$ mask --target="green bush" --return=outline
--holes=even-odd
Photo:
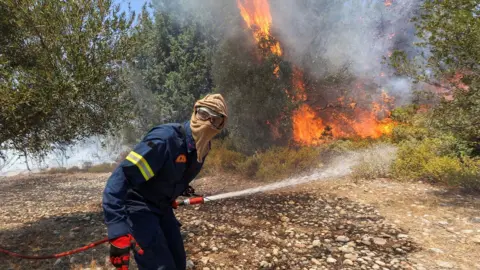
[[[395,126],[392,133],[392,137],[391,138],[393,143],[400,143],[404,141],[419,140],[425,139],[428,136],[429,132],[426,128],[420,127],[414,125],[406,124],[400,124],[396,126]]]
[[[240,153],[230,149],[230,142],[227,140],[213,140],[212,143],[212,148],[209,153],[205,161],[204,170],[203,174],[211,174],[219,172],[238,172],[240,164],[246,160],[246,156]]]
[[[419,108],[418,107],[420,106],[413,104],[405,106],[396,108],[395,109],[391,111],[391,116],[392,120],[397,121],[395,122],[406,123],[411,124],[414,120],[417,115],[416,114]]]
[[[238,173],[249,178],[255,178],[263,180],[277,179],[283,177],[288,177],[294,173],[306,170],[314,166],[319,164],[320,148],[304,147],[296,149],[285,147],[274,147],[262,153],[257,153],[248,157],[234,150],[229,140],[214,140],[212,143],[212,148],[206,160],[202,175],[207,175],[219,172]]]
[[[292,175],[320,165],[320,159],[319,159],[321,151],[319,148],[308,147],[304,147],[297,149],[293,149],[285,147],[275,147],[257,155],[258,163],[258,170],[255,175],[256,178],[263,180],[277,179],[290,176]]]
[[[463,169],[461,177],[460,186],[469,191],[471,191],[480,192],[480,159],[465,158],[463,161]]]
[[[325,153],[328,153],[332,155],[344,154],[350,151],[361,149],[371,146],[375,141],[376,140],[366,139],[358,139],[354,140],[340,139],[341,140],[336,140],[331,142],[331,143],[323,145],[321,147]]]
[[[421,141],[408,141],[401,144],[398,151],[397,157],[392,167],[393,173],[398,179],[411,179],[426,180],[433,183],[442,183],[450,186],[463,187],[470,190],[480,190],[480,161],[474,159],[467,156],[460,157],[456,155],[458,151],[455,141],[452,137],[444,137],[440,138],[428,138]]]

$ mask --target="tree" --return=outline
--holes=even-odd
[[[132,64],[126,73],[127,81],[131,82],[129,94],[134,103],[132,109],[135,120],[131,123],[132,128],[128,128],[126,136],[128,144],[134,142],[154,125],[170,122],[180,122],[190,119],[194,102],[213,89],[213,85],[211,72],[212,66],[212,57],[218,42],[214,26],[206,22],[206,18],[210,18],[207,11],[200,15],[186,9],[181,0],[169,1],[154,1],[152,16],[147,10],[145,6],[134,33],[135,41]]]
[[[417,36],[422,40],[418,44],[425,52],[413,59],[407,57],[406,52],[398,51],[392,55],[391,64],[399,73],[406,74],[420,81],[435,85],[437,88],[450,91],[450,95],[443,99],[435,108],[433,112],[432,124],[441,130],[452,133],[460,140],[467,144],[473,150],[473,154],[480,154],[480,88],[480,7],[478,1],[466,0],[451,1],[433,0],[426,0],[420,9],[419,16],[415,17]]]
[[[267,37],[257,45],[249,32],[233,28],[232,32],[236,34],[225,40],[215,55],[213,71],[216,90],[224,95],[228,104],[230,117],[228,125],[228,131],[233,140],[235,148],[247,154],[251,154],[258,150],[264,150],[274,145],[285,145],[290,141],[292,129],[291,124],[291,114],[294,107],[294,103],[289,95],[294,95],[292,84],[292,73],[290,64],[270,51],[272,44],[263,44],[263,42],[270,42],[275,43],[274,37]],[[279,68],[278,77],[274,72],[277,66]]]
[[[106,134],[125,120],[126,104],[122,97],[124,83],[118,78],[129,55],[130,34],[133,15],[129,17],[109,0],[50,1],[42,0],[0,0],[0,144],[3,149],[12,149],[35,154],[41,154],[53,148],[55,143],[68,144],[95,134]]]

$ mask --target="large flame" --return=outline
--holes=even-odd
[[[304,102],[293,114],[293,138],[296,143],[307,145],[313,145],[320,144],[331,138],[354,137],[368,138],[367,137],[377,138],[385,134],[390,134],[395,124],[389,117],[390,111],[390,107],[393,103],[393,99],[383,92],[379,100],[371,102],[366,102],[362,99],[362,106],[358,106],[359,102],[351,98],[347,101],[345,97],[339,97],[337,100],[338,106],[334,106],[320,111],[308,104],[308,97],[303,77],[303,72],[299,67],[294,67],[292,77],[292,84],[295,95],[291,97],[293,100]],[[267,0],[236,0],[240,13],[246,24],[252,31],[254,39],[259,43],[263,40],[272,41],[271,33],[272,17],[270,13],[270,8]],[[270,44],[268,49],[273,53],[279,56],[283,55],[279,41],[275,41]],[[274,135],[279,132],[275,124],[268,122],[267,124],[271,127]],[[359,86],[354,89],[359,91],[359,97],[368,97]],[[277,65],[273,72],[277,77],[279,74],[279,68]],[[392,4],[391,0],[386,0],[384,5],[389,6]],[[286,91],[288,95],[293,91]],[[393,34],[388,37],[393,38]]]
[[[249,28],[252,29],[253,35],[257,43],[264,39],[269,40],[271,36],[270,29],[272,22],[269,5],[267,0],[237,0],[237,4],[241,15],[244,20]],[[279,42],[275,42],[274,45],[270,47],[271,52],[279,56],[283,54]]]
[[[331,138],[351,138],[355,137],[366,138],[378,138],[384,135],[390,135],[396,123],[391,120],[390,115],[390,111],[395,100],[384,91],[377,97],[377,100],[368,102],[368,95],[365,94],[361,84],[358,84],[354,87],[357,92],[357,97],[362,105],[352,98],[347,99],[343,96],[339,97],[336,103],[320,111],[317,111],[307,104],[303,104],[299,109],[294,112],[293,119],[294,139],[297,143],[307,145],[317,145],[322,143]]]

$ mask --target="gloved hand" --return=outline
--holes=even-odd
[[[183,191],[184,192],[180,195],[186,197],[190,197],[194,195],[195,195],[195,190],[190,185]]]
[[[121,236],[110,241],[110,262],[115,266],[117,270],[128,270],[129,265],[130,251],[131,248],[135,248],[139,255],[143,255],[143,251],[136,243],[132,235],[128,234],[128,235]]]

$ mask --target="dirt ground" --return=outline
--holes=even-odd
[[[183,225],[182,230],[186,234],[185,244],[188,255],[188,264],[191,269],[382,269],[480,269],[480,198],[419,183],[400,183],[382,179],[358,182],[346,178],[320,181],[266,193],[213,202],[199,206],[188,206],[177,210],[177,216]],[[77,174],[73,175],[36,175],[0,178],[0,247],[17,252],[29,254],[50,254],[72,249],[105,237],[106,232],[101,211],[101,194],[108,174]],[[112,269],[107,261],[108,245],[102,245],[83,253],[60,259],[37,261],[23,260],[0,255],[0,269]],[[216,176],[197,180],[193,185],[200,194],[210,195],[257,186],[261,184],[231,176]]]
[[[337,196],[343,196],[359,203],[365,203],[373,206],[389,221],[409,231],[409,236],[421,246],[421,250],[410,255],[411,261],[416,262],[427,269],[463,269],[467,270],[480,269],[480,196],[463,194],[457,190],[451,190],[441,187],[434,187],[428,184],[420,182],[414,183],[410,182],[404,183],[383,179],[357,182],[350,179],[337,180],[333,181],[311,183],[294,189],[298,191],[309,192],[314,194],[327,193]]]

